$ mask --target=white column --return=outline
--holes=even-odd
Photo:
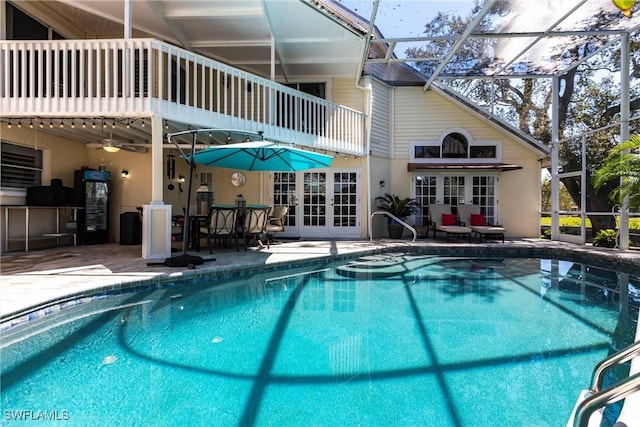
[[[151,137],[152,149],[151,153],[152,161],[151,180],[152,190],[151,204],[163,204],[163,168],[164,164],[163,155],[164,131],[163,124],[163,117],[155,115],[151,117]]]
[[[152,158],[151,179],[151,203],[143,205],[142,238],[142,258],[147,259],[163,259],[171,256],[171,228],[172,206],[164,204],[163,199],[163,117],[154,115],[151,119]]]
[[[630,99],[630,74],[629,70],[630,64],[630,60],[629,49],[630,41],[628,33],[624,33],[621,37],[621,69],[620,76],[621,84],[620,115],[621,119],[620,130],[620,141],[623,142],[628,140],[630,136],[629,131]],[[620,236],[620,249],[625,250],[629,250],[629,198],[625,197],[621,202],[620,217],[620,226],[619,230]],[[621,180],[620,185],[624,185],[624,180]]]
[[[132,39],[132,0],[124,0],[124,35],[123,35],[125,39]]]
[[[555,76],[552,79],[552,112],[551,123],[552,129],[551,152],[551,240],[557,240],[559,236],[559,178],[558,174],[559,160],[558,152],[559,134],[558,112],[559,102],[559,78]]]

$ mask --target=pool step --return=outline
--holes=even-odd
[[[428,265],[435,265],[453,269],[459,274],[470,275],[477,273],[481,274],[489,272],[498,267],[504,267],[504,259],[482,258],[451,258],[443,259],[439,257],[428,259],[421,257],[416,258],[405,254],[388,254],[386,255],[374,255],[360,258],[356,261],[336,268],[336,272],[339,276],[366,279],[380,279],[402,275]],[[434,279],[441,279],[441,270],[432,271]],[[422,275],[427,278],[428,273],[424,271]]]

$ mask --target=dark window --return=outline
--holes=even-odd
[[[451,133],[444,138],[442,145],[442,158],[464,158],[468,157],[467,152],[468,146],[468,142],[465,136],[459,133]]]
[[[496,158],[496,146],[471,146],[469,149],[471,158]]]
[[[1,188],[24,188],[41,185],[42,167],[42,151],[5,142],[1,142],[1,160],[0,169],[1,171],[0,184]]]
[[[308,101],[298,99],[292,95],[284,93],[278,93],[276,100],[277,125],[283,127],[308,133],[318,134],[322,134],[326,120],[327,120],[325,108],[320,105],[313,104]],[[326,83],[292,83],[284,85],[304,93],[324,99],[326,99]]]
[[[7,40],[48,40],[48,28],[10,4],[6,4],[6,10],[7,14],[6,18],[7,22]]]
[[[325,94],[326,88],[326,83],[293,83],[284,85],[305,93],[311,95],[324,99],[326,98]]]
[[[414,150],[414,158],[418,159],[419,158],[440,158],[440,146],[416,146]]]
[[[49,39],[49,28],[31,17],[7,2],[6,7],[6,34],[7,40],[45,40]],[[61,40],[65,38],[55,31],[52,31],[52,40]]]

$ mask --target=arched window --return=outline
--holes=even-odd
[[[445,136],[442,143],[442,158],[468,158],[468,148],[469,146],[467,138],[462,134],[457,132],[453,132]]]

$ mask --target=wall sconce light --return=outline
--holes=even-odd
[[[385,187],[386,184],[384,180],[380,180],[379,183],[380,187]]]
[[[167,155],[167,165],[166,163],[167,169],[166,168],[167,177],[170,181],[171,180],[175,179],[175,155],[171,154]]]
[[[121,172],[121,178],[124,179],[128,178],[129,172],[128,170],[123,169]]]
[[[181,175],[179,175],[178,179],[180,183],[185,183],[186,181],[186,180],[185,176]]]

